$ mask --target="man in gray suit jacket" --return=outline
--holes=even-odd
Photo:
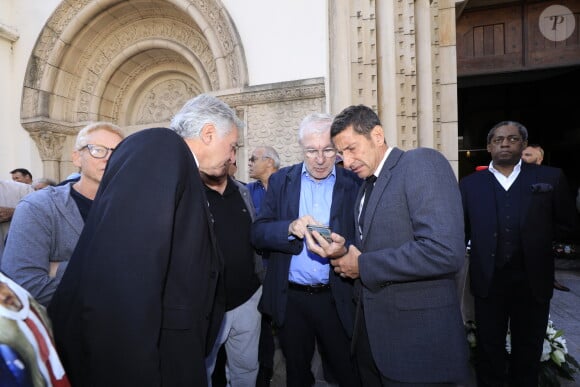
[[[1,265],[1,269],[16,282],[23,287],[41,304],[48,306],[66,268],[84,226],[84,222],[97,191],[109,158],[113,150],[122,140],[124,136],[122,130],[114,124],[103,122],[96,122],[88,125],[79,131],[72,156],[73,163],[81,170],[81,176],[78,181],[55,187],[48,187],[26,196],[17,206],[14,214]]]
[[[406,151],[389,147],[385,141],[383,129],[377,116],[370,108],[360,105],[346,108],[335,119],[331,128],[331,136],[344,161],[344,166],[366,180],[355,204],[355,217],[358,236],[355,245],[344,247],[342,236],[334,233],[330,244],[315,234],[319,246],[309,242],[311,250],[330,258],[335,271],[342,276],[356,279],[358,304],[353,337],[353,347],[364,386],[451,385],[465,381],[468,373],[468,349],[460,311],[454,276],[464,263],[465,251],[461,199],[456,180],[448,161],[438,152],[425,148]]]

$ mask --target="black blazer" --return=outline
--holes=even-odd
[[[553,241],[564,241],[571,237],[576,227],[576,211],[565,178],[560,169],[532,164],[522,163],[521,171],[517,179],[522,179],[521,201],[520,232],[526,273],[534,296],[543,300],[551,299],[553,293],[554,261],[552,246]],[[497,231],[498,223],[496,209],[494,176],[489,170],[477,172],[462,179],[460,183],[465,217],[466,240],[471,240],[470,271],[471,290],[475,296],[486,297],[489,291],[495,264],[495,255],[497,248]]]
[[[288,240],[288,228],[290,223],[299,217],[299,209],[302,163],[278,170],[270,177],[267,191],[257,219],[252,228],[252,241],[258,249],[267,251],[269,255],[268,267],[264,281],[261,308],[263,312],[271,316],[276,324],[280,326],[284,323],[286,309],[289,269],[292,256],[300,253],[304,242],[298,239]],[[355,235],[353,208],[361,181],[355,174],[342,168],[337,167],[330,214],[330,226],[333,231],[345,237],[349,245],[353,243]],[[352,335],[354,311],[352,280],[340,278],[329,265],[330,274],[329,281],[340,319],[348,335]]]
[[[190,150],[182,138],[168,129],[158,128],[139,132],[125,139],[112,154],[79,242],[49,309],[58,349],[72,384],[76,386],[206,386],[205,347],[211,347],[223,316],[223,304],[214,304],[215,290],[222,264],[217,251],[204,190],[195,161]]]

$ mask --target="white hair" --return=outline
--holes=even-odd
[[[213,124],[216,128],[218,135],[222,137],[228,134],[234,126],[241,130],[245,124],[237,117],[233,109],[217,98],[208,94],[201,94],[187,102],[171,121],[170,128],[185,139],[196,138],[200,136],[202,128],[207,124]]]

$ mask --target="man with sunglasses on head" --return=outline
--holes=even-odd
[[[330,138],[331,116],[326,114],[312,114],[303,119],[299,128],[299,141],[304,157],[304,162],[279,170],[270,177],[268,189],[252,231],[252,240],[256,248],[263,250],[269,255],[269,262],[263,286],[262,311],[270,316],[278,329],[278,337],[286,362],[286,385],[299,387],[313,385],[314,379],[310,369],[316,341],[321,357],[340,386],[356,386],[360,384],[350,357],[350,339],[353,323],[352,280],[341,277],[333,272],[328,260],[308,251],[305,242],[308,225],[325,225],[344,236],[351,244],[354,239],[353,207],[361,180],[351,172],[344,169],[335,167],[336,149]]]
[[[257,215],[258,214],[267,190],[270,176],[278,170],[280,166],[280,157],[276,150],[271,146],[258,146],[253,151],[248,161],[249,177],[256,180],[246,185],[251,197]],[[257,378],[256,387],[260,387],[269,386],[271,380],[273,375],[274,357],[275,348],[271,320],[268,315],[263,314],[261,328],[259,346],[259,356],[260,368]],[[261,277],[263,277],[267,268],[268,258],[267,254],[262,254],[264,270]]]
[[[59,187],[48,187],[30,194],[19,203],[15,210],[1,265],[1,269],[16,282],[30,292],[32,296],[45,306],[49,304],[66,268],[77,242],[89,212],[111,153],[124,137],[122,131],[118,126],[105,122],[91,123],[78,132],[72,157],[72,161],[75,166],[80,168],[81,175],[79,180]]]
[[[262,202],[268,187],[268,181],[271,175],[279,169],[280,165],[280,159],[276,150],[270,146],[259,146],[254,149],[251,156],[248,161],[249,173],[249,177],[256,180],[247,184],[247,187],[251,195],[257,213],[258,213]]]

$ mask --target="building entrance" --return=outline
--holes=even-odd
[[[525,125],[529,132],[529,143],[541,145],[545,151],[544,164],[562,168],[569,182],[571,190],[575,194],[580,183],[580,66],[512,73],[463,77],[458,78],[459,134],[460,138],[459,169],[460,178],[473,172],[478,165],[489,165],[490,157],[486,150],[486,134],[493,125],[503,120],[515,120]]]

